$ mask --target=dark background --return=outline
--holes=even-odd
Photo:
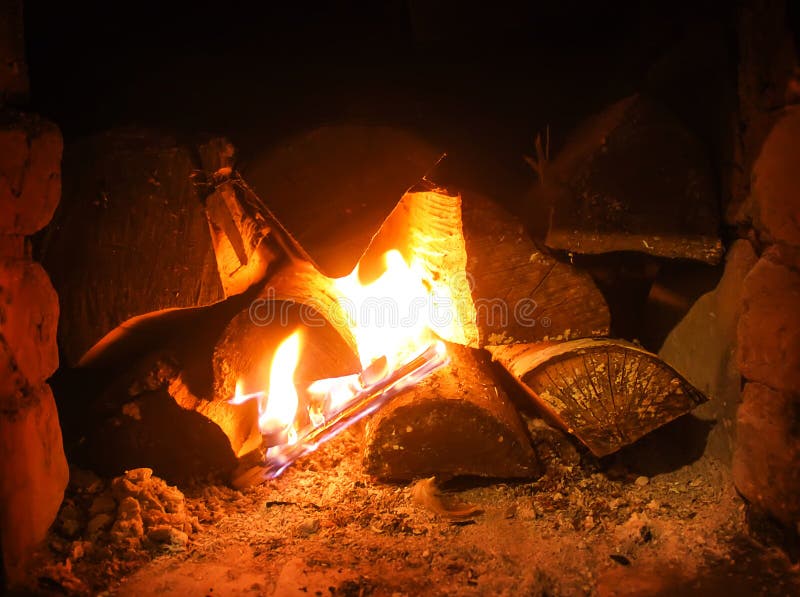
[[[506,175],[523,179],[530,175],[520,155],[531,151],[535,133],[550,124],[556,150],[577,120],[646,85],[651,67],[686,39],[707,37],[707,30],[721,32],[714,41],[733,47],[733,39],[725,39],[733,20],[733,3],[705,1],[641,2],[494,2],[395,0],[380,2],[168,2],[110,2],[26,2],[26,32],[34,109],[59,123],[68,141],[117,124],[150,125],[181,134],[200,132],[221,133],[233,138],[245,160],[289,134],[324,123],[349,122],[390,124],[414,129],[438,145],[481,161],[504,163]],[[661,87],[689,85],[680,81],[661,81]]]

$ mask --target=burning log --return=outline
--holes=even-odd
[[[519,221],[492,201],[475,194],[451,194],[426,180],[405,195],[375,236],[360,262],[360,275],[367,280],[374,276],[379,257],[389,249],[398,249],[408,262],[421,264],[434,293],[450,305],[455,319],[447,329],[436,329],[447,340],[474,347],[515,342],[534,342],[550,337],[579,337],[608,334],[610,320],[608,309],[602,296],[588,275],[541,252],[527,234]]]
[[[241,392],[248,393],[264,390],[268,385],[269,365],[279,343],[295,330],[300,329],[304,339],[302,352],[295,379],[307,385],[314,380],[345,375],[360,370],[360,366],[351,347],[331,324],[307,306],[285,301],[266,301],[255,303],[257,307],[243,311],[233,318],[223,332],[216,344],[213,357],[214,383],[214,396],[225,400],[234,396],[238,383]]]
[[[381,479],[402,481],[434,475],[445,476],[471,475],[485,477],[516,478],[536,477],[540,472],[540,465],[518,414],[501,388],[496,385],[488,372],[487,365],[472,349],[448,343],[447,350],[452,362],[388,404],[368,421],[366,429],[364,463],[367,471]]]
[[[517,379],[536,404],[554,422],[577,437],[597,456],[604,456],[634,442],[646,434],[682,415],[704,402],[706,398],[673,369],[656,356],[633,344],[621,340],[603,339],[582,339],[556,344],[543,343],[487,347],[493,358]]]

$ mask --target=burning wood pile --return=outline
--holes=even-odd
[[[126,400],[123,412],[137,421],[160,408],[161,427],[170,428],[168,409],[152,397],[165,394],[186,413],[196,413],[189,431],[175,428],[172,433],[188,437],[181,448],[208,467],[211,460],[240,487],[275,476],[350,425],[366,418],[363,461],[367,472],[379,479],[401,481],[434,475],[445,478],[465,475],[500,478],[537,478],[542,464],[520,413],[541,418],[579,439],[594,455],[604,457],[691,410],[706,399],[666,363],[634,343],[609,338],[610,315],[605,300],[588,274],[539,250],[519,221],[498,205],[476,193],[447,190],[426,177],[407,191],[377,230],[349,276],[328,275],[233,168],[230,147],[221,140],[203,146],[205,172],[194,180],[204,204],[224,300],[205,308],[169,310],[136,317],[110,333],[82,357],[80,370],[97,371],[113,363],[126,362],[125,373],[101,392],[98,409]],[[127,466],[153,466],[144,450]],[[184,476],[195,470],[182,464]]]

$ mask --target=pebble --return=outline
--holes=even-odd
[[[319,530],[320,524],[318,519],[314,518],[308,518],[299,525],[298,529],[298,533],[302,536],[309,536],[315,533]]]
[[[640,487],[643,487],[649,484],[649,478],[645,476],[640,476],[635,480],[635,484]]]

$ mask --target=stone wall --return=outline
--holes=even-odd
[[[786,7],[783,2],[745,2],[740,19],[739,122],[738,168],[734,172],[736,193],[728,207],[727,218],[757,249],[761,256],[743,280],[737,334],[736,362],[744,383],[736,427],[737,438],[733,459],[734,482],[743,496],[755,506],[785,524],[800,530],[800,115],[797,58],[791,35],[786,26]]]
[[[28,88],[22,41],[22,1],[10,0],[0,4],[0,547],[3,563],[0,585],[14,586],[24,581],[25,567],[35,548],[43,539],[59,508],[68,477],[58,416],[52,393],[46,381],[58,367],[56,332],[58,317],[58,297],[41,265],[31,258],[29,237],[49,222],[59,201],[62,140],[57,126],[37,116],[19,111],[19,106],[26,98]]]

